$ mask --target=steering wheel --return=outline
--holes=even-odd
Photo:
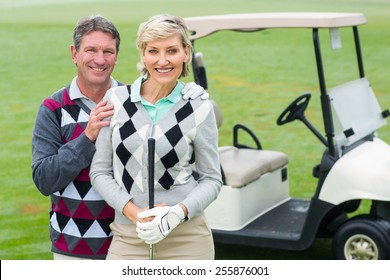
[[[301,121],[304,117],[304,111],[305,111],[307,107],[311,97],[311,93],[305,93],[299,97],[294,100],[281,114],[278,118],[277,121],[277,125],[283,125],[297,119],[301,119]]]

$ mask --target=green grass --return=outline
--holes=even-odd
[[[49,200],[38,192],[31,179],[31,133],[38,107],[42,100],[56,90],[71,81],[76,71],[71,61],[69,49],[74,24],[80,17],[97,13],[105,15],[115,23],[121,32],[122,41],[118,64],[114,74],[117,79],[130,84],[138,74],[135,67],[138,57],[135,47],[135,33],[140,22],[157,13],[167,12],[183,16],[248,12],[321,11],[361,12],[366,15],[369,23],[360,29],[366,72],[384,110],[390,106],[389,66],[390,62],[390,35],[388,13],[390,6],[387,0],[339,0],[298,0],[266,1],[252,0],[230,1],[220,0],[109,1],[22,0],[17,2],[0,0],[0,32],[2,51],[0,66],[2,105],[0,112],[0,259],[51,259],[48,231]],[[240,122],[251,127],[260,138],[264,148],[283,151],[289,156],[291,195],[301,197],[311,198],[317,182],[311,176],[312,167],[318,163],[323,149],[322,144],[300,123],[293,123],[279,128],[275,123],[279,114],[295,97],[304,92],[313,92],[313,97],[306,116],[319,130],[323,131],[319,107],[318,88],[310,32],[303,30],[276,30],[245,34],[224,32],[199,40],[195,47],[204,53],[207,71],[210,76],[209,91],[224,112],[224,122],[220,132],[220,145],[232,144],[231,128],[233,124]],[[217,259],[331,259],[329,240],[317,240],[309,250],[302,252],[289,252],[276,250],[217,245]],[[331,64],[326,64],[326,75],[335,83],[355,76],[355,65],[345,68],[342,75],[331,70],[341,67],[337,59]],[[390,132],[387,127],[378,132],[385,141],[390,141]],[[338,54],[343,58],[349,55],[342,49]],[[328,34],[322,34],[321,41],[327,42]],[[348,48],[346,39],[343,47]],[[333,55],[325,51],[324,55]]]

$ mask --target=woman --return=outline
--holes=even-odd
[[[192,51],[187,28],[180,17],[165,14],[152,17],[140,28],[136,45],[140,51],[142,74],[130,87],[122,86],[108,91],[106,97],[109,103],[114,104],[115,112],[109,128],[102,129],[96,143],[96,152],[92,163],[90,175],[94,186],[102,196],[116,211],[115,221],[110,225],[114,236],[106,259],[147,259],[149,255],[149,244],[154,244],[154,255],[156,259],[214,259],[214,246],[211,231],[204,217],[203,211],[217,196],[222,185],[217,144],[218,140],[217,127],[211,103],[207,99],[183,100],[180,93],[184,85],[177,80],[188,75],[192,55]],[[154,138],[156,142],[155,161],[155,208],[148,209],[147,138]],[[190,162],[194,154],[196,160],[195,166],[199,176],[197,182],[193,176]]]

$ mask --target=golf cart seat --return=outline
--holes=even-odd
[[[219,151],[223,181],[223,186],[217,199],[211,203],[205,212],[208,220],[213,229],[231,230],[239,230],[265,212],[271,209],[276,205],[281,204],[289,198],[289,193],[287,171],[287,167],[288,159],[286,155],[277,151],[263,150],[256,136],[247,128],[240,124],[236,124],[233,129],[234,137],[232,146],[219,147]],[[242,128],[250,134],[257,144],[255,148],[250,148],[238,143],[237,138],[238,131]],[[217,120],[218,128],[222,123],[222,114],[216,103],[212,101],[214,106],[215,115]],[[260,197],[269,197],[264,203],[255,203]]]
[[[219,152],[221,164],[221,168],[223,173],[224,184],[228,185],[235,188],[240,188],[245,186],[249,183],[259,178],[265,173],[274,171],[286,165],[288,160],[286,155],[278,151],[262,150],[260,142],[250,129],[240,124],[236,124],[233,129],[233,146],[220,147]],[[251,148],[238,143],[238,137],[239,129],[242,129],[250,134],[256,143],[256,148]],[[218,127],[221,127],[223,119],[221,111],[215,101],[211,101],[213,105]]]
[[[225,183],[230,186],[236,188],[240,188],[245,186],[249,183],[261,177],[263,174],[274,171],[287,164],[288,160],[286,156],[281,152],[264,150],[245,149],[232,146],[230,147],[221,147],[219,151],[222,168],[225,178]]]

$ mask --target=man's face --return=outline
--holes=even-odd
[[[110,34],[100,31],[93,31],[83,36],[79,49],[77,52],[74,46],[71,46],[72,60],[77,65],[78,73],[78,83],[81,83],[86,86],[95,87],[105,86],[110,83],[110,78],[115,66],[117,60],[116,41]]]

